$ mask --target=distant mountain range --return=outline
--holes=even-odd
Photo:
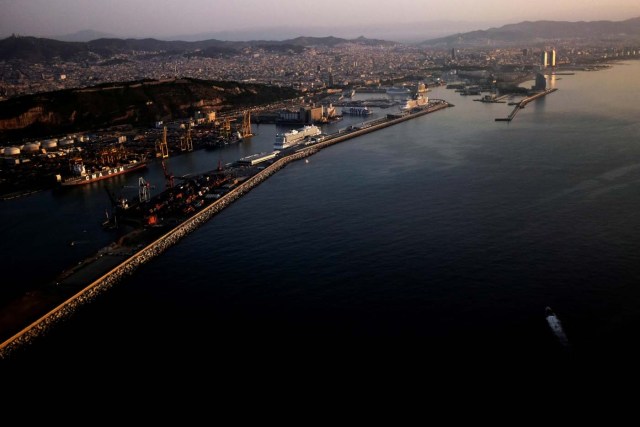
[[[362,45],[378,45],[391,46],[400,44],[396,42],[361,37],[348,39],[335,37],[298,37],[279,41],[267,40],[239,41],[226,41],[215,39],[196,41],[169,41],[150,38],[139,39],[99,38],[87,42],[65,41],[44,38],[13,36],[0,41],[0,60],[9,60],[20,59],[32,62],[48,62],[61,59],[65,61],[89,61],[94,62],[109,59],[115,55],[135,51],[149,52],[156,55],[171,54],[183,54],[189,56],[222,57],[235,55],[248,48],[259,49],[286,54],[299,53],[305,49],[316,46],[330,47],[346,43],[354,43]],[[522,46],[569,40],[577,44],[640,43],[640,17],[622,21],[603,21],[581,22],[549,21],[523,22],[500,27],[457,34],[425,41],[418,45],[429,47]],[[69,35],[70,39],[97,36],[102,33],[86,31]]]
[[[352,43],[363,45],[383,45],[390,46],[398,43],[361,37],[354,39],[345,39],[333,37],[300,37],[292,39],[279,41],[271,41],[261,40],[245,42],[241,41],[233,41],[209,40],[189,42],[185,41],[166,41],[154,39],[129,39],[103,38],[85,42],[68,42],[43,38],[13,36],[0,41],[0,60],[20,59],[35,62],[48,62],[58,58],[67,61],[83,61],[109,58],[114,55],[136,51],[142,51],[160,53],[181,54],[216,57],[234,55],[247,48],[256,48],[283,53],[298,53],[307,48],[315,46],[335,46],[339,44]]]
[[[194,41],[214,39],[243,41],[252,40],[283,40],[292,39],[301,35],[309,37],[322,37],[328,34],[346,39],[352,39],[363,35],[369,38],[388,40],[406,43],[417,43],[427,39],[432,39],[458,33],[502,25],[509,21],[460,21],[442,20],[420,21],[402,23],[388,22],[382,22],[375,25],[359,23],[355,20],[348,25],[316,25],[306,22],[302,25],[280,25],[276,27],[255,27],[235,28],[230,30],[176,35],[172,37],[154,37],[163,40],[175,40]],[[88,41],[94,39],[107,37],[101,36],[76,41]],[[56,39],[63,39],[59,37],[50,37]]]
[[[116,35],[87,29],[75,32],[76,33],[67,34],[59,36],[49,37],[56,40],[71,42],[86,42],[102,38],[116,38]]]
[[[572,40],[578,43],[604,43],[619,42],[640,43],[640,17],[622,21],[601,21],[581,22],[547,21],[524,22],[502,26],[502,27],[457,34],[441,38],[425,41],[420,45],[434,47],[459,47],[522,45],[548,42],[549,41]]]

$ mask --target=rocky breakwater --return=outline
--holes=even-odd
[[[0,344],[0,359],[5,358],[14,350],[30,342],[60,320],[70,315],[81,305],[91,301],[98,295],[111,287],[125,277],[132,274],[139,266],[159,255],[184,237],[198,228],[222,210],[255,187],[289,163],[311,155],[319,151],[314,148],[308,148],[278,160],[233,189],[216,201],[143,248],[121,263],[79,291],[26,327]],[[111,249],[105,248],[105,252]]]

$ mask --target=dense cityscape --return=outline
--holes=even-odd
[[[317,91],[330,87],[351,87],[388,85],[399,82],[439,76],[450,70],[485,71],[509,81],[540,66],[540,55],[544,48],[506,48],[486,49],[470,48],[432,49],[392,43],[370,46],[349,42],[331,47],[311,46],[300,52],[271,52],[263,48],[245,48],[241,54],[217,58],[211,58],[154,51],[144,51],[121,54],[114,58],[97,58],[94,63],[83,63],[56,61],[36,64],[20,60],[8,61],[0,59],[0,93],[4,99],[27,94],[88,86],[109,82],[131,81],[145,79],[165,79],[177,76],[210,80],[228,80],[286,86],[305,91]],[[564,47],[557,49],[557,66],[562,67],[584,67],[612,60],[639,57],[638,47],[578,48]]]

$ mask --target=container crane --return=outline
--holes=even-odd
[[[174,175],[169,171],[167,166],[164,161],[162,159],[161,163],[166,182],[167,189],[168,188],[172,188],[174,185]]]
[[[186,135],[180,138],[180,145],[181,151],[193,151],[193,144],[191,134],[191,123],[188,123],[186,130]]]
[[[151,187],[150,183],[146,181],[143,177],[139,177],[139,186],[138,184],[139,191],[139,199],[140,203],[147,202],[150,200],[150,187]]]
[[[156,141],[156,156],[164,159],[169,157],[169,153],[167,141],[167,128],[166,125],[163,129],[163,136],[162,141]]]
[[[242,139],[243,138],[247,138],[253,136],[251,126],[251,114],[250,110],[248,110],[243,112],[243,119],[241,127],[239,133]]]

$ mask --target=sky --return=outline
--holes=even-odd
[[[211,33],[231,34],[236,31],[269,35],[268,28],[287,28],[300,32],[307,30],[314,35],[323,30],[336,32],[340,29],[357,29],[362,36],[375,37],[383,28],[400,27],[404,24],[438,21],[446,33],[447,21],[451,21],[450,33],[458,32],[457,26],[470,26],[465,31],[527,20],[623,20],[640,16],[640,1],[636,0],[374,0],[273,0],[269,1],[259,0],[0,0],[0,38],[13,34],[41,36],[59,36],[89,29],[122,37],[154,37],[171,38],[172,36]]]

